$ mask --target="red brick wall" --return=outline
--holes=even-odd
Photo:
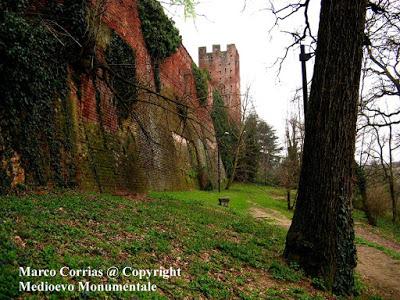
[[[212,93],[209,92],[208,100],[206,105],[200,105],[196,93],[195,80],[192,71],[192,64],[194,63],[184,46],[181,46],[177,52],[163,62],[160,67],[161,79],[163,86],[172,89],[177,97],[182,101],[190,106],[194,114],[205,127],[206,125],[208,129],[213,130],[212,121],[210,117],[210,113],[212,106]]]
[[[140,21],[138,13],[137,4],[137,0],[120,0],[118,1],[108,1],[103,20],[109,27],[117,32],[136,52],[136,65],[137,73],[142,79],[150,82],[153,78],[150,55],[148,54],[143,36],[141,32]]]
[[[98,189],[102,191],[137,191],[183,189],[198,185],[190,174],[206,170],[209,179],[215,183],[216,179],[216,162],[215,134],[210,114],[212,103],[211,92],[206,106],[200,106],[196,96],[195,82],[192,72],[192,58],[182,45],[175,53],[160,64],[161,93],[174,101],[171,102],[143,90],[139,90],[138,101],[133,108],[140,121],[129,119],[121,122],[118,118],[111,91],[101,79],[101,69],[95,78],[82,74],[80,86],[76,88],[82,92],[80,96],[73,92],[70,100],[76,102],[76,113],[75,131],[77,138],[76,152],[78,167],[77,173],[79,185],[86,189]],[[135,0],[109,1],[103,18],[105,25],[113,30],[130,46],[135,50],[136,60],[136,76],[141,85],[154,89],[153,67],[140,29],[140,21]],[[188,105],[188,118],[185,123],[176,115],[176,102]],[[102,53],[100,49],[97,58],[101,60]]]

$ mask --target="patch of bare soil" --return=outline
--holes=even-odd
[[[366,246],[357,246],[358,262],[356,270],[361,276],[364,281],[381,295],[388,299],[400,299],[400,285],[399,281],[400,275],[400,261],[392,259],[384,253],[374,248]]]
[[[325,292],[319,291],[315,289],[312,285],[311,280],[307,278],[302,279],[301,281],[296,283],[280,281],[273,278],[271,274],[267,271],[258,269],[251,267],[245,267],[238,269],[231,269],[230,271],[237,277],[241,277],[245,279],[245,281],[242,286],[238,287],[242,291],[252,292],[254,291],[261,290],[260,298],[265,299],[301,299],[296,297],[285,295],[287,296],[280,296],[285,298],[275,298],[272,296],[267,297],[266,293],[268,289],[271,289],[282,292],[286,292],[292,289],[296,289],[300,287],[304,290],[311,296],[316,296],[318,295],[323,296],[323,299],[330,300],[334,300],[334,297]]]
[[[371,226],[363,224],[358,224],[356,223],[355,231],[357,235],[371,242],[373,242],[381,245],[387,248],[391,249],[395,251],[400,252],[400,244],[397,243],[393,241],[387,239],[371,231],[373,230],[369,228]]]
[[[259,219],[267,219],[267,221],[271,221],[275,223],[277,225],[284,227],[288,229],[290,227],[291,221],[291,220],[277,211],[276,211],[272,209],[264,208],[253,207],[251,208],[250,209],[250,213],[254,218]]]
[[[364,282],[366,282],[374,291],[388,299],[400,300],[400,285],[399,281],[400,275],[400,261],[393,259],[381,251],[367,246],[357,246],[358,264],[356,270],[361,276]],[[270,209],[256,207],[252,207],[249,212],[254,218],[272,220],[278,225],[286,228],[290,228],[291,220],[285,216],[274,210]],[[355,230],[357,235],[365,239],[396,251],[400,251],[400,245],[392,241],[388,240],[377,234],[372,232],[366,227],[357,223]]]

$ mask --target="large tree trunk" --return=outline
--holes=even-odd
[[[366,1],[360,0],[322,0],[317,50],[309,103],[307,111],[303,158],[295,213],[287,237],[284,255],[288,260],[296,260],[308,274],[322,278],[328,288],[339,294],[351,294],[354,286],[353,271],[356,264],[356,249],[354,243],[354,235],[351,204],[358,96],[362,56],[363,31],[365,20]]]

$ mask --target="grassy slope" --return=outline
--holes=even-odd
[[[280,228],[255,220],[243,213],[247,205],[245,201],[233,202],[233,210],[216,206],[214,194],[193,192],[187,194],[198,200],[175,200],[178,194],[164,195],[159,199],[148,201],[140,201],[108,195],[93,195],[68,192],[63,194],[33,195],[20,198],[12,196],[0,198],[0,298],[28,297],[33,295],[18,293],[18,266],[29,266],[33,268],[50,268],[57,269],[65,265],[75,269],[91,267],[97,269],[106,269],[111,266],[146,268],[171,267],[182,268],[183,277],[166,280],[152,279],[160,287],[156,293],[95,293],[65,292],[55,295],[55,299],[62,297],[79,297],[102,298],[106,296],[130,298],[136,295],[143,299],[184,298],[196,298],[227,299],[231,298],[258,299],[265,296],[269,299],[282,299],[282,294],[293,299],[313,299],[306,290],[316,294],[301,274],[282,263],[279,257],[284,245],[285,232]],[[52,283],[74,282],[83,278],[63,278],[57,277],[31,278],[32,282],[45,281]],[[267,197],[274,207],[280,207],[279,203]],[[34,297],[43,298],[46,294],[36,293]],[[238,192],[237,198],[244,199],[245,194]],[[91,277],[91,283],[103,280]],[[117,279],[124,283],[132,279]],[[254,202],[262,202],[258,195]]]
[[[398,243],[400,243],[400,223],[395,224],[391,221],[391,217],[390,213],[385,215],[378,218],[378,223],[376,227],[369,226],[369,229],[373,231],[375,233],[381,235],[390,240],[392,240]],[[364,212],[359,210],[355,210],[353,215],[355,221],[365,224],[368,224],[367,219]]]
[[[368,225],[368,222],[364,212],[355,209],[353,216],[355,221],[365,226],[372,232],[390,241],[400,243],[400,228],[399,224],[393,224],[388,216],[383,216],[378,219],[378,223],[376,227]],[[383,252],[387,255],[396,260],[400,260],[400,252],[393,250],[375,242],[369,241],[357,235],[356,240],[356,244],[370,247],[374,248]]]
[[[219,299],[239,298],[246,299],[315,299],[318,293],[310,287],[310,281],[299,272],[286,266],[280,259],[284,244],[285,231],[264,221],[256,221],[246,213],[252,204],[274,209],[291,218],[292,213],[286,210],[285,190],[251,185],[234,185],[230,191],[223,191],[220,195],[231,197],[230,209],[217,206],[218,193],[197,191],[183,192],[151,193],[152,201],[140,201],[108,195],[94,195],[71,192],[38,196],[16,197],[0,197],[0,286],[0,297],[6,293],[11,297],[22,296],[17,292],[19,279],[17,271],[18,266],[29,266],[37,268],[57,268],[66,265],[76,269],[88,267],[106,269],[111,266],[144,268],[173,267],[182,269],[183,277],[166,280],[153,279],[159,288],[157,293],[104,293],[98,292],[84,295],[78,292],[61,294],[62,298],[68,296],[98,298],[107,296],[129,298],[135,295],[145,299],[181,298],[185,297]],[[42,279],[51,283],[73,282],[74,279],[56,277]],[[125,283],[130,279],[116,280]],[[45,294],[36,294],[41,298]],[[25,293],[23,297],[31,296]]]
[[[242,213],[246,213],[249,208],[254,204],[258,205],[262,207],[274,209],[291,218],[294,213],[287,211],[287,204],[284,200],[286,196],[285,190],[279,188],[245,184],[234,184],[229,191],[223,190],[219,193],[215,191],[206,192],[197,190],[193,191],[173,192],[155,192],[150,194],[151,197],[158,198],[164,198],[186,200],[195,200],[212,205],[216,205],[218,197],[225,196],[230,197],[230,201],[229,206],[235,211]]]

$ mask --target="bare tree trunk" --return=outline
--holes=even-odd
[[[389,179],[389,185],[390,195],[392,202],[392,222],[395,223],[397,222],[397,217],[398,219],[397,212],[397,197],[395,191],[394,182],[393,163],[393,159],[392,154],[393,156],[392,150],[393,152],[392,142],[393,134],[392,125],[390,125],[389,128]]]
[[[264,158],[265,162],[264,163],[264,184],[266,187],[267,183],[267,163],[265,157]]]
[[[228,179],[227,185],[226,185],[225,189],[228,190],[234,181],[239,160],[243,137],[245,132],[246,123],[245,123],[247,115],[247,111],[251,102],[250,95],[250,86],[246,87],[246,92],[243,98],[241,105],[242,110],[241,121],[239,125],[239,135],[237,144],[235,149],[234,156],[234,161],[232,170],[231,175]]]
[[[292,209],[291,202],[291,192],[290,188],[288,189],[287,190],[287,202],[288,210],[290,211]]]
[[[270,161],[269,157],[269,153],[264,156],[265,163],[264,164],[264,185],[267,185],[268,171],[269,161]]]
[[[375,131],[377,143],[379,148],[379,153],[378,151],[380,163],[383,171],[384,179],[389,186],[389,192],[392,204],[392,221],[393,223],[397,222],[397,196],[395,190],[394,183],[393,160],[393,151],[400,146],[394,147],[392,146],[393,140],[393,133],[392,124],[388,124],[389,129],[388,146],[389,158],[389,162],[386,162],[384,158],[384,141],[381,141],[379,133],[377,127],[373,127]]]
[[[359,189],[362,201],[362,208],[366,215],[369,224],[373,226],[377,226],[377,218],[371,214],[368,204],[367,191],[367,184],[364,171],[362,167],[355,162],[354,162],[356,170],[356,177],[358,189]]]
[[[233,167],[232,170],[231,175],[228,179],[227,185],[226,185],[225,189],[228,190],[232,184],[235,177],[240,154],[240,150],[244,133],[245,133],[245,128],[246,127],[242,126],[239,137],[237,145],[235,150]]]
[[[366,0],[322,0],[315,66],[306,120],[304,148],[298,195],[293,221],[287,236],[284,254],[287,259],[297,261],[309,275],[319,277],[324,280],[326,287],[337,294],[352,294],[354,287],[353,275],[356,264],[356,249],[354,243],[354,234],[351,203],[357,114],[357,108],[362,56],[363,32],[365,20]]]
[[[392,202],[392,222],[395,223],[396,223],[398,219],[397,206],[397,199],[394,187],[394,183],[393,172],[391,168],[391,173],[392,173],[389,179],[389,185],[390,195]]]

